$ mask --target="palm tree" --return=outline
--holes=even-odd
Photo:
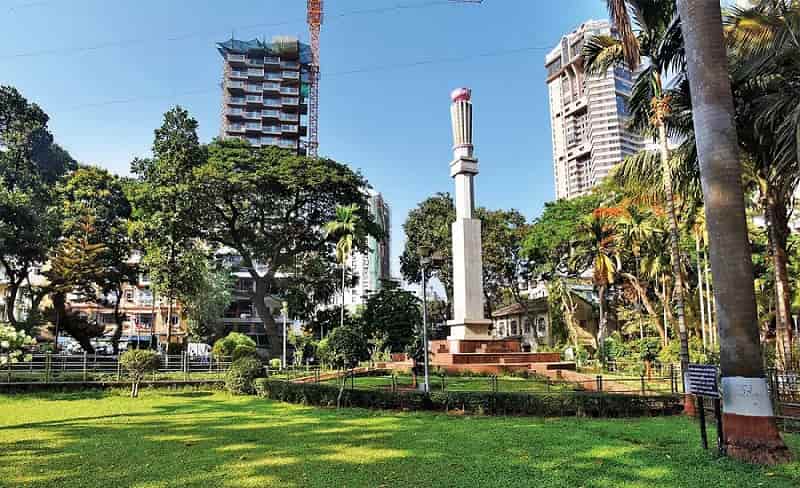
[[[719,333],[722,380],[725,395],[724,432],[728,455],[741,460],[768,464],[788,461],[792,457],[779,434],[767,388],[761,353],[750,247],[748,240],[741,169],[734,116],[734,108],[722,25],[721,8],[718,0],[678,0],[692,101],[696,143],[705,200],[710,259],[714,281]]]
[[[570,265],[575,272],[579,273],[591,269],[593,284],[598,293],[599,307],[598,348],[601,360],[604,360],[604,342],[606,334],[607,320],[606,294],[609,287],[614,284],[616,272],[619,268],[619,258],[617,250],[617,241],[616,228],[612,220],[595,212],[580,222],[576,230],[577,239],[573,246],[573,253]]]
[[[666,328],[658,321],[658,315],[648,296],[648,288],[647,283],[642,281],[642,270],[643,251],[652,251],[650,244],[661,234],[662,229],[657,223],[653,211],[631,204],[626,207],[626,212],[617,219],[617,226],[620,236],[621,247],[630,251],[634,259],[635,269],[633,273],[621,273],[622,277],[627,280],[636,291],[639,301],[644,305],[646,310],[653,318],[663,345],[667,344]]]
[[[357,213],[359,210],[359,206],[355,204],[344,206],[336,206],[336,219],[326,223],[324,229],[327,236],[332,237],[338,237],[336,248],[336,259],[342,267],[342,296],[340,326],[344,326],[344,317],[346,278],[347,263],[353,251],[354,243],[358,236],[360,219]]]
[[[667,121],[671,114],[671,99],[662,79],[667,73],[682,67],[682,44],[679,21],[673,0],[608,0],[610,14],[618,36],[601,35],[593,38],[584,45],[583,52],[587,73],[601,76],[614,66],[623,65],[634,71],[641,66],[640,57],[647,59],[636,76],[629,103],[632,116],[631,125],[644,133],[650,133],[658,140],[664,202],[669,222],[670,253],[675,284],[674,294],[680,341],[680,354],[682,370],[686,370],[689,361],[688,344],[684,306],[684,286],[680,260],[680,238],[670,160]]]
[[[800,175],[800,155],[798,151],[797,136],[800,125],[800,107],[798,103],[800,76],[800,6],[778,1],[766,2],[764,6],[747,10],[733,9],[731,15],[726,18],[727,39],[731,48],[732,80],[736,106],[736,117],[740,144],[747,154],[745,169],[747,179],[757,192],[764,216],[775,279],[776,297],[776,357],[780,366],[787,369],[792,365],[791,334],[791,294],[789,277],[787,244],[790,233],[789,220],[793,197]]]

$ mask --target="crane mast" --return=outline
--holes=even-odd
[[[308,131],[307,154],[312,157],[317,157],[319,145],[318,135],[319,129],[319,96],[320,68],[320,34],[323,21],[323,0],[307,0],[307,22],[309,27],[312,56],[310,69],[308,115]],[[484,0],[449,0],[455,3],[469,3],[480,4]]]
[[[307,152],[310,157],[317,157],[319,144],[318,137],[319,125],[319,91],[320,69],[320,36],[321,26],[323,22],[323,0],[308,0],[307,5],[307,20],[309,27],[312,56],[310,69],[308,115],[308,135]]]

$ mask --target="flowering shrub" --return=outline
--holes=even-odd
[[[24,352],[24,347],[35,345],[35,339],[29,336],[23,331],[18,331],[9,325],[5,324],[0,324],[0,365],[6,365],[9,363],[17,363],[21,361],[29,362],[32,359],[31,355]]]

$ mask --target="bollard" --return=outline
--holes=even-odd
[[[84,351],[83,358],[83,381],[87,381],[87,373],[88,355],[86,351]]]
[[[603,391],[603,380],[601,375],[597,375],[596,378],[596,385],[598,393]]]
[[[117,381],[120,382],[121,380],[121,364],[119,360],[119,357],[117,357],[117,368],[116,366],[117,373],[116,371]]]
[[[644,374],[642,374],[640,380],[641,378],[641,394],[644,395],[646,394],[646,387],[645,378]]]

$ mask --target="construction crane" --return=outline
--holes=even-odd
[[[323,0],[307,0],[307,22],[309,27],[312,56],[310,69],[308,115],[308,131],[307,154],[312,157],[317,157],[319,144],[318,136],[319,124],[319,91],[320,69],[320,33],[324,18],[323,9]],[[480,4],[484,0],[448,0],[454,3],[463,3]]]

